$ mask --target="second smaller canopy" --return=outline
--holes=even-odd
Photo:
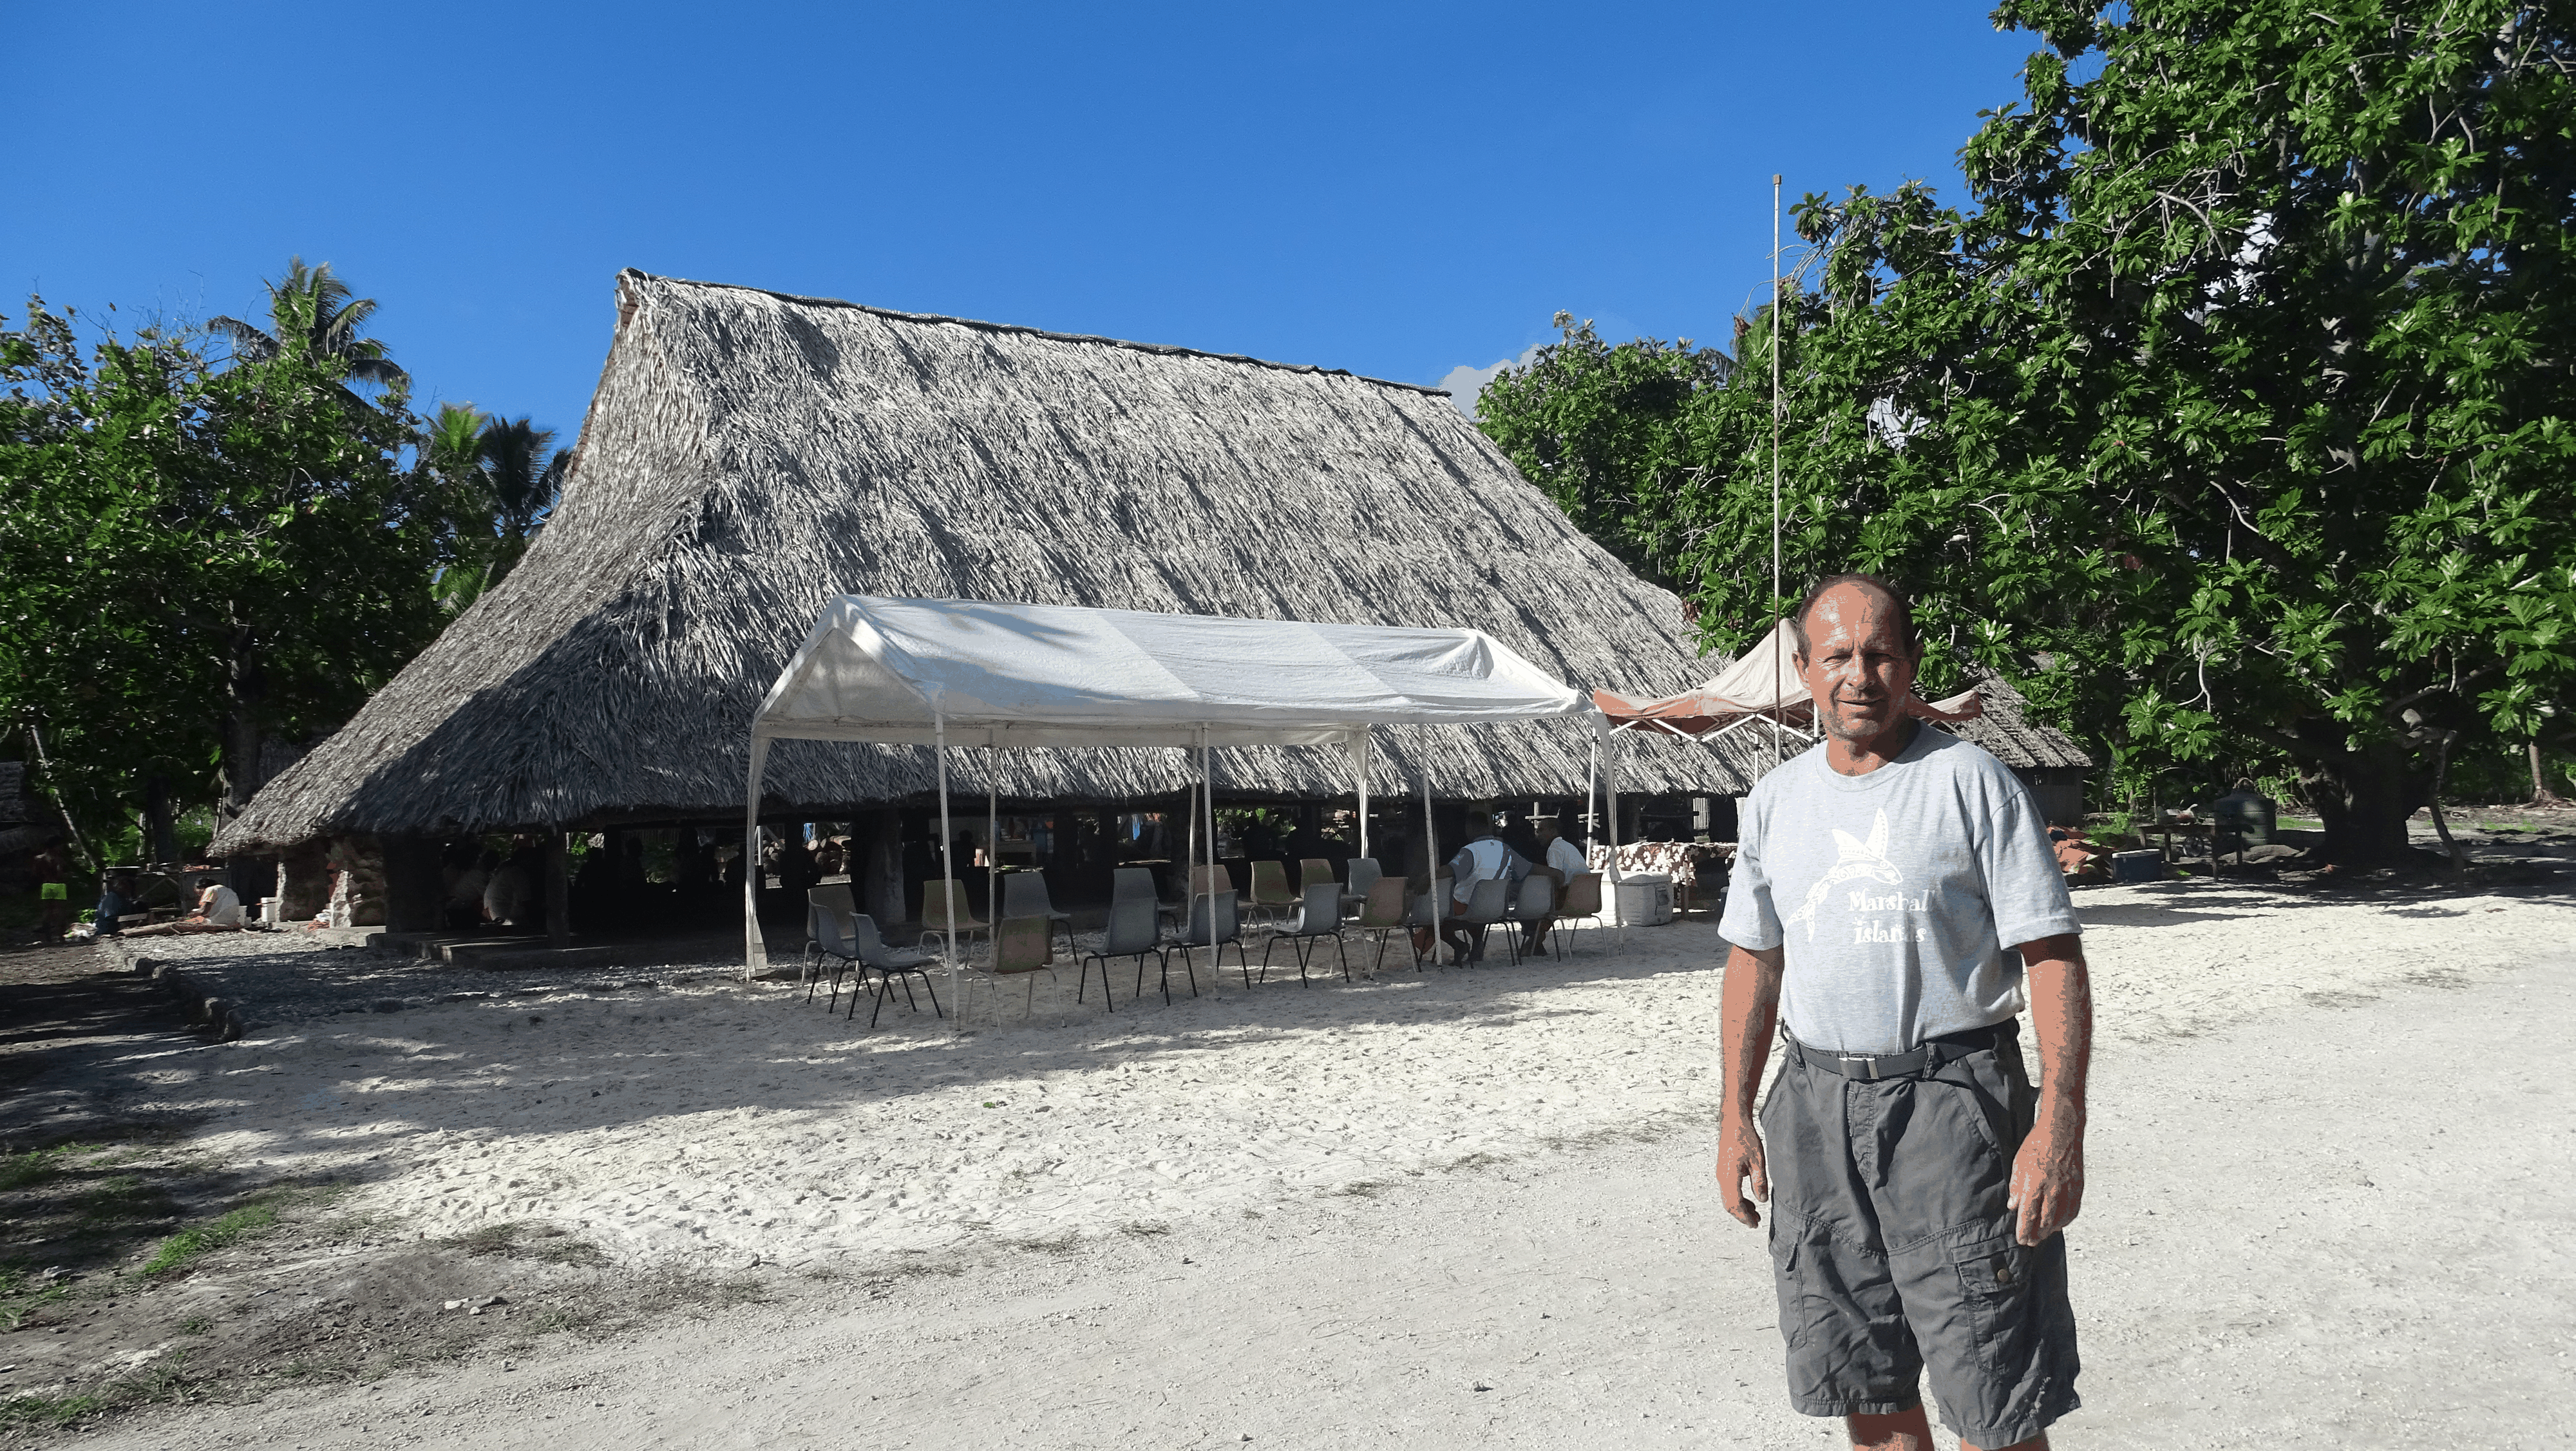
[[[1616,728],[1648,723],[1677,734],[1697,736],[1757,717],[1804,725],[1813,721],[1813,699],[1795,664],[1797,642],[1792,625],[1784,618],[1771,634],[1712,678],[1691,690],[1667,697],[1642,697],[1595,689],[1592,700]],[[1953,723],[1983,715],[1985,706],[1975,687],[1935,703],[1914,696],[1906,703],[1907,714]]]

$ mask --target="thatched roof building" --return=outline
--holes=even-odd
[[[1640,581],[1577,529],[1435,390],[1254,360],[627,273],[619,276],[617,330],[555,514],[522,562],[336,734],[267,785],[217,845],[234,854],[337,833],[413,834],[739,817],[750,719],[763,693],[833,592],[1085,605],[1265,618],[1483,628],[1573,685],[1674,692],[1707,675],[1677,597]],[[1374,791],[1460,798],[1582,795],[1588,738],[1559,722],[1548,727],[1381,731]],[[834,817],[854,805],[922,800],[935,786],[924,749],[782,742],[769,758],[765,812],[783,819]],[[1112,802],[1179,790],[1190,777],[1179,751],[1007,752],[998,764],[1003,796],[1035,801]],[[1311,800],[1351,789],[1337,751],[1224,751],[1222,791]],[[1643,750],[1627,791],[1740,794],[1771,754],[1744,741],[1724,750]],[[962,788],[980,795],[981,767],[968,767]]]

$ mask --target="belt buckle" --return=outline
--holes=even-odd
[[[1838,1059],[1846,1064],[1856,1062],[1864,1064],[1866,1068],[1866,1081],[1878,1081],[1880,1076],[1877,1067],[1878,1056],[1874,1055],[1859,1055],[1837,1054]]]

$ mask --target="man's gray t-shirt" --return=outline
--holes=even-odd
[[[1757,784],[1739,820],[1739,850],[1719,931],[1729,942],[1752,950],[1785,947],[1780,1010],[1790,1032],[1805,1044],[1831,1051],[1883,1055],[1908,1051],[1926,1039],[2003,1021],[2024,1006],[2019,943],[2080,930],[2041,813],[2017,777],[1983,749],[1918,722],[1916,738],[1899,756],[1866,775],[1834,773],[1820,745],[1782,765]]]

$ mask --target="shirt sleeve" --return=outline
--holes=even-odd
[[[1759,791],[1746,802],[1739,821],[1738,852],[1730,876],[1725,906],[1719,926],[1720,934],[1728,942],[1751,951],[1764,951],[1783,945],[1784,929],[1774,908],[1770,882],[1764,869],[1762,847],[1767,815],[1763,795]]]
[[[1987,778],[1988,820],[1977,850],[1979,868],[1984,878],[1998,941],[2006,950],[2043,937],[2081,932],[2044,820],[2027,788],[2000,766]]]

